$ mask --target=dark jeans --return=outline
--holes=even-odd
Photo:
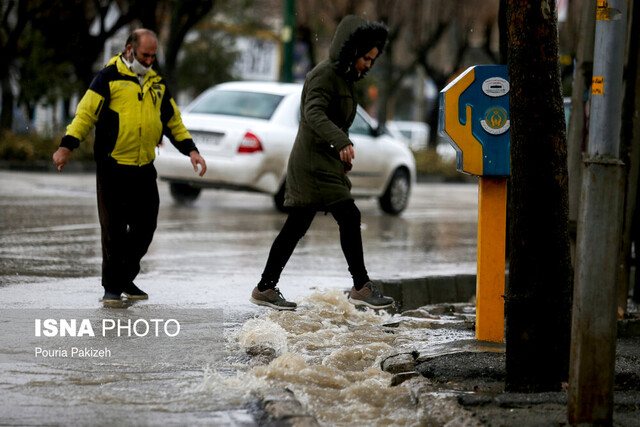
[[[117,293],[134,280],[140,270],[140,261],[146,252],[152,240],[156,228],[159,205],[159,197],[156,179],[157,175],[153,164],[140,167],[134,166],[123,166],[115,165],[99,165],[97,173],[97,194],[103,256],[102,271],[102,284],[105,289]]]
[[[272,245],[259,287],[260,290],[275,287],[285,266],[293,252],[299,240],[303,237],[310,226],[318,210],[311,208],[292,208],[282,229]],[[356,289],[360,289],[369,279],[364,263],[363,250],[361,234],[361,214],[352,199],[331,206],[327,208],[339,225],[341,247],[347,262]]]

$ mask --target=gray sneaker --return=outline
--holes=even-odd
[[[272,289],[268,289],[260,292],[257,286],[253,290],[250,302],[259,305],[265,306],[279,310],[296,310],[297,304],[293,302],[287,301],[277,287]]]
[[[384,296],[370,280],[359,291],[352,287],[348,298],[349,302],[357,306],[367,306],[376,309],[386,308],[392,306],[394,302],[393,298]]]

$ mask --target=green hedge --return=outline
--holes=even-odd
[[[53,153],[57,150],[61,137],[43,137],[33,133],[29,134],[15,134],[11,132],[5,132],[0,135],[0,160],[8,161],[14,163],[25,163],[45,161],[51,160]],[[73,151],[71,159],[75,161],[93,161],[93,134],[84,141]]]
[[[447,180],[456,180],[464,178],[461,173],[456,171],[456,159],[443,159],[435,150],[420,150],[414,152],[414,155],[416,163],[417,174],[420,176],[440,176]]]

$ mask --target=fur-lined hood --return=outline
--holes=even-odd
[[[354,15],[347,15],[340,23],[337,28],[330,47],[329,56],[334,67],[339,74],[345,74],[355,80],[362,77],[356,74],[353,66],[357,59],[363,56],[374,47],[377,47],[380,55],[383,51],[387,39],[388,31],[387,27],[381,22],[368,22],[362,18]]]

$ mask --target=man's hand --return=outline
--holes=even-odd
[[[189,154],[191,162],[193,166],[195,172],[198,172],[198,165],[200,165],[201,169],[199,173],[200,178],[201,177],[205,174],[207,169],[205,160],[202,157],[196,150],[192,150]]]
[[[62,172],[63,167],[65,166],[69,159],[71,151],[65,147],[59,147],[57,151],[53,155],[53,160],[59,172]]]

